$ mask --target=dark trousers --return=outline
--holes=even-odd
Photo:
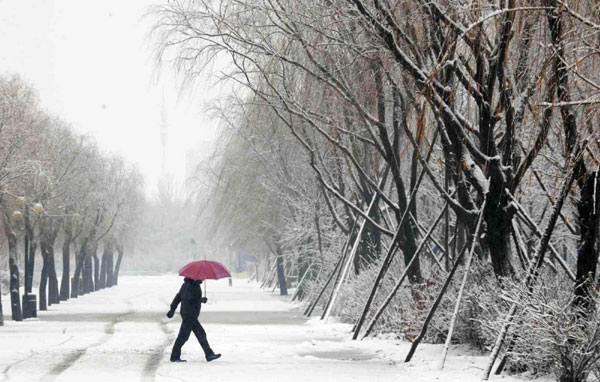
[[[173,347],[171,355],[171,359],[179,359],[181,355],[181,351],[182,347],[186,342],[189,338],[191,332],[193,331],[201,346],[206,356],[214,353],[210,347],[207,338],[206,333],[202,326],[199,322],[197,318],[189,318],[183,317],[183,320],[179,332],[178,336]]]

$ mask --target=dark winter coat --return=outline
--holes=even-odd
[[[184,282],[179,291],[173,300],[170,306],[172,313],[176,310],[180,302],[181,304],[181,308],[180,312],[183,318],[197,318],[200,313],[202,298],[202,291],[200,285],[200,280],[195,280],[185,277]]]

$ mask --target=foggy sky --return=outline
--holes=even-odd
[[[204,147],[207,152],[206,143],[214,140],[216,122],[211,121],[204,110],[204,105],[217,96],[218,91],[205,80],[199,81],[194,93],[179,95],[174,77],[169,71],[163,70],[159,77],[152,59],[152,47],[148,38],[151,19],[143,17],[149,6],[161,0],[115,0],[93,1],[69,0],[0,0],[0,75],[17,73],[37,89],[44,107],[50,112],[71,123],[77,132],[93,135],[103,150],[118,153],[139,166],[146,179],[147,188],[152,194],[161,175],[161,148],[160,141],[161,105],[164,100],[168,130],[166,170],[180,182],[185,178],[185,154],[187,150]]]

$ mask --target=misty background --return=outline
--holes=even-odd
[[[0,74],[7,77],[15,73],[37,91],[42,108],[52,115],[58,115],[77,132],[95,140],[102,151],[120,156],[139,169],[144,179],[143,187],[146,197],[143,203],[144,218],[140,219],[128,256],[123,257],[125,270],[175,271],[189,259],[228,257],[215,249],[206,247],[199,218],[198,184],[203,182],[198,165],[207,160],[213,151],[218,132],[218,121],[211,117],[210,107],[228,92],[217,79],[220,68],[212,65],[189,86],[167,65],[159,65],[154,58],[154,42],[151,35],[153,17],[148,14],[154,2],[150,0],[87,2],[72,0],[43,0],[19,1],[1,0],[0,5],[0,44],[4,53],[0,56]]]

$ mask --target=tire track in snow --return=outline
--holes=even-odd
[[[166,338],[157,350],[152,353],[147,360],[143,370],[143,376],[142,380],[145,382],[153,382],[156,377],[156,373],[164,356],[166,348],[172,343],[173,339],[173,332],[167,327],[167,322],[163,320],[160,324],[161,329],[166,336]]]
[[[127,306],[128,310],[124,313],[118,314],[109,322],[104,327],[104,335],[96,342],[85,348],[73,351],[63,358],[63,360],[42,376],[37,382],[52,382],[72,366],[90,349],[100,346],[108,341],[115,334],[115,326],[119,323],[123,321],[123,318],[135,312],[132,301],[131,300],[150,293],[149,291],[145,293],[129,297],[123,300]]]
[[[34,352],[30,351],[29,355],[21,359],[16,361],[9,365],[4,368],[2,372],[3,376],[2,382],[7,381],[11,380],[10,379],[9,375],[10,369],[18,364],[23,362],[29,359],[33,353]]]
[[[142,381],[147,382],[151,382],[155,381],[157,371],[164,356],[165,351],[167,347],[172,343],[173,339],[173,331],[168,328],[167,321],[163,318],[159,324],[162,331],[166,337],[159,349],[152,353],[147,360],[145,365],[143,371]],[[159,300],[167,305],[170,303],[166,301],[166,297]]]
[[[72,366],[85,354],[87,350],[101,345],[107,342],[114,334],[114,327],[118,322],[122,321],[122,318],[127,315],[133,313],[133,309],[127,312],[117,316],[110,322],[105,325],[104,330],[104,335],[96,342],[86,348],[76,350],[71,352],[66,356],[63,359],[60,363],[56,365],[39,379],[38,382],[51,382]]]

